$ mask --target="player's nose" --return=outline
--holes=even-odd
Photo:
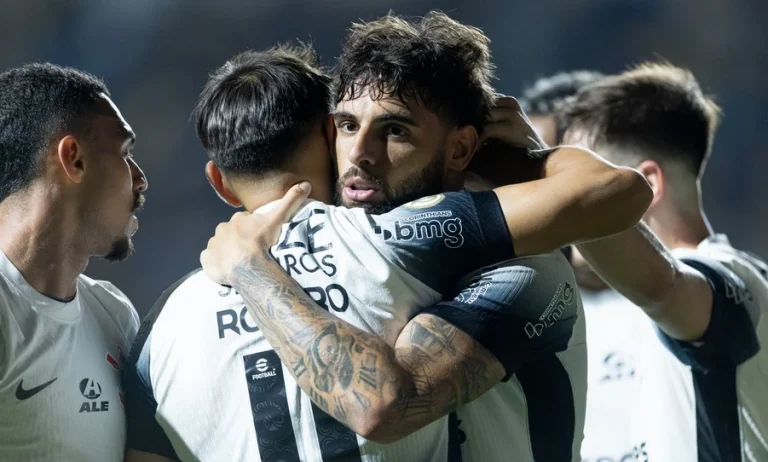
[[[134,159],[129,159],[132,175],[134,188],[133,188],[135,192],[141,193],[145,192],[148,188],[148,182],[147,178],[145,174]]]

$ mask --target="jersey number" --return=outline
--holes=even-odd
[[[243,357],[253,419],[260,456],[263,462],[292,461],[300,461],[298,449],[286,393],[286,387],[280,360],[275,351],[266,351],[249,355]],[[323,461],[346,462],[357,462],[362,461],[358,445],[356,434],[313,404],[312,412]]]

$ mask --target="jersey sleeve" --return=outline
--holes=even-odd
[[[506,369],[505,381],[523,364],[541,354],[563,351],[567,349],[580,311],[575,279],[565,258],[560,251],[545,255],[522,258],[484,268],[462,281],[458,295],[452,300],[439,303],[422,311],[440,317],[469,335],[495,355]]]
[[[111,314],[113,318],[120,328],[129,344],[133,342],[137,334],[139,328],[140,322],[138,314],[135,308],[130,300],[122,291],[109,281],[99,280],[95,282],[112,297],[117,300],[120,309],[112,309]]]
[[[704,372],[721,368],[732,368],[744,362],[756,354],[760,348],[756,331],[756,313],[752,313],[756,308],[752,294],[738,276],[719,262],[703,257],[681,259],[684,263],[702,273],[707,279],[712,289],[713,297],[712,313],[709,325],[701,340],[696,342],[688,342],[672,338],[657,328],[657,333],[666,347],[683,363]]]
[[[513,243],[497,196],[491,191],[473,193],[461,191],[426,197],[401,206],[388,213],[380,215],[367,215],[359,211],[349,211],[358,230],[363,232],[391,262],[440,293],[448,293],[462,276],[478,268],[514,257]]]

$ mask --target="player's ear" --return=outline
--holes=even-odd
[[[335,144],[335,139],[336,133],[334,119],[332,114],[329,114],[326,119],[324,128],[325,132],[326,139],[329,144],[329,148],[333,148]]]
[[[665,176],[659,164],[653,160],[644,160],[636,169],[645,177],[652,189],[653,193],[653,198],[648,210],[650,213],[654,208],[659,202],[663,196],[665,188]]]
[[[229,183],[224,175],[214,162],[210,161],[206,164],[205,170],[206,176],[210,184],[219,197],[225,202],[230,205],[237,208],[242,207],[243,204],[232,190]]]
[[[454,172],[463,172],[468,166],[479,146],[479,138],[477,130],[472,125],[465,125],[454,129],[454,131],[449,137],[445,163],[446,170]]]
[[[61,168],[61,170],[69,180],[75,183],[80,183],[86,170],[84,154],[82,147],[74,136],[68,135],[61,139],[55,147],[56,151],[56,159]]]

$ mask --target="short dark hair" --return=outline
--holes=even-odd
[[[583,87],[604,77],[601,72],[586,70],[578,70],[566,72],[560,72],[551,76],[538,79],[534,84],[528,87],[523,91],[523,95],[519,100],[522,109],[529,115],[554,115],[567,99],[574,96]]]
[[[89,136],[88,123],[95,111],[99,93],[109,96],[109,92],[102,81],[90,74],[76,69],[47,63],[34,63],[11,69],[0,74],[0,166],[0,202],[27,187],[41,172],[44,150],[57,134],[67,132]]]
[[[454,21],[442,12],[432,11],[419,20],[410,20],[390,14],[371,22],[353,24],[345,41],[338,65],[339,77],[336,92],[336,102],[359,97],[365,90],[370,91],[373,99],[396,97],[403,101],[407,98],[414,98],[427,109],[454,125],[471,125],[482,131],[488,111],[496,96],[490,82],[493,77],[493,67],[490,61],[489,40],[479,29]]]
[[[668,160],[679,161],[691,172],[700,177],[709,154],[719,118],[720,109],[711,98],[704,95],[698,83],[690,71],[665,63],[646,63],[619,75],[605,78],[585,87],[564,107],[563,116],[569,128],[581,130],[589,139],[591,145],[600,152],[600,146],[611,145],[604,152],[613,158],[627,164],[637,163],[646,158],[654,159],[661,163]]]
[[[202,91],[195,112],[197,134],[212,161],[220,168],[229,173],[262,176],[282,167],[293,155],[310,128],[328,116],[331,78],[319,67],[317,55],[308,44],[281,45],[262,51],[247,51],[237,55],[213,72]]]

